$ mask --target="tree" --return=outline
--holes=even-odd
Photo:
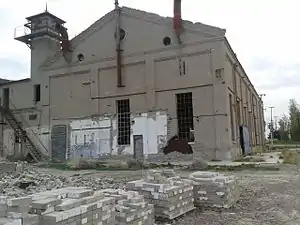
[[[280,140],[282,140],[287,141],[289,138],[290,123],[289,118],[287,115],[283,115],[282,118],[279,119],[278,123],[279,127],[278,132],[279,132]]]
[[[294,99],[290,99],[289,102],[289,111],[290,129],[291,139],[294,141],[300,141],[300,112],[299,107],[297,103]]]

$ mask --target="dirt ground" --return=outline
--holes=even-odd
[[[181,225],[189,224],[190,225],[276,225],[300,225],[300,173],[298,173],[296,167],[290,166],[284,166],[278,171],[248,170],[250,171],[234,172],[229,173],[235,175],[240,179],[241,195],[240,200],[234,208],[229,210],[225,210],[220,212],[196,210],[177,220],[172,222],[172,224]],[[91,171],[83,171],[75,172],[67,171],[63,174],[68,177],[73,173],[79,173],[83,176],[103,177],[110,176],[121,180],[129,177],[132,180],[141,178],[145,171],[107,171],[103,172]],[[48,173],[54,174],[58,173],[62,175],[62,171],[50,170],[46,169]],[[187,172],[178,171],[182,176],[186,176]]]

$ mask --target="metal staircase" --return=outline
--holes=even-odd
[[[42,153],[40,149],[36,147],[36,146],[29,137],[26,132],[22,127],[20,122],[18,122],[18,121],[13,114],[10,109],[0,106],[0,113],[1,111],[3,117],[5,118],[7,122],[18,135],[19,136],[26,147],[26,148],[34,161],[37,162],[44,160],[46,156]]]

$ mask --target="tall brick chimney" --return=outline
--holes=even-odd
[[[178,38],[181,34],[182,30],[182,21],[181,4],[181,0],[174,0],[174,9],[173,24],[173,28]]]

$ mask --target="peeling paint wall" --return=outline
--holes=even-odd
[[[71,149],[70,158],[79,157],[82,155],[85,157],[92,157],[94,158],[104,154],[109,154],[111,147],[111,131],[112,123],[110,118],[105,117],[103,118],[95,119],[75,120],[70,123],[71,131]]]
[[[143,149],[145,157],[149,154],[157,154],[167,138],[167,113],[155,112],[153,113],[142,113],[139,115],[135,115],[131,117],[132,124],[131,129],[130,145],[122,146],[118,146],[117,141],[118,138],[117,133],[117,121],[116,117],[102,117],[95,119],[74,120],[70,123],[71,131],[71,151],[70,158],[82,156],[86,157],[91,157],[95,158],[107,154],[111,154],[115,155],[122,154],[134,155],[134,143],[133,139],[134,135],[143,135]]]

